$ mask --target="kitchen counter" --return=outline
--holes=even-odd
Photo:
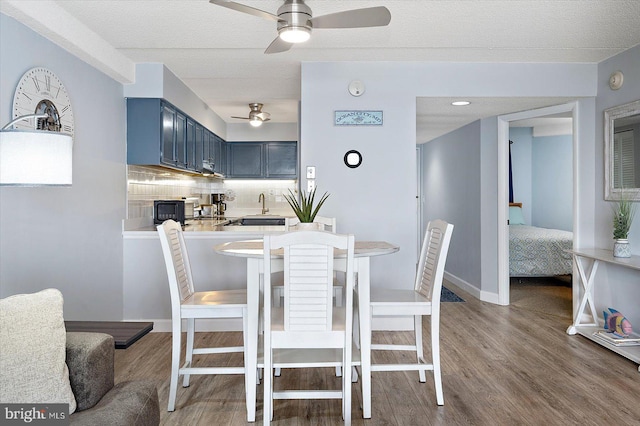
[[[244,238],[261,237],[266,233],[281,233],[285,231],[285,226],[258,226],[226,225],[237,217],[228,217],[226,218],[204,218],[191,220],[187,220],[183,230],[186,239],[209,237],[236,237],[240,234]],[[158,238],[156,226],[152,219],[146,218],[145,219],[125,220],[123,224],[123,238]]]
[[[124,321],[154,321],[154,331],[171,331],[171,308],[167,272],[157,230],[152,218],[142,218],[123,221],[123,316]],[[188,249],[195,290],[199,291],[246,288],[246,260],[242,258],[232,258],[216,253],[212,247],[226,242],[250,239],[261,239],[266,234],[284,232],[284,226],[260,226],[224,225],[237,218],[231,216],[223,219],[207,218],[187,221],[183,235]],[[242,330],[242,322],[230,319],[210,320],[204,326],[207,330],[228,329]],[[255,217],[255,214],[241,217]]]

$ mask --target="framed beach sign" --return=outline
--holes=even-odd
[[[383,125],[383,110],[339,110],[334,112],[334,124],[337,126],[356,126],[360,125],[373,126]]]

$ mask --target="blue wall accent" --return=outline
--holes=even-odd
[[[534,137],[532,145],[532,220],[531,225],[541,227],[559,229],[569,231],[573,231],[573,169],[572,165],[573,153],[573,137],[569,135],[560,135],[556,136]]]
[[[533,189],[532,178],[532,143],[533,139],[532,128],[528,127],[511,127],[509,131],[509,138],[514,143],[510,145],[513,171],[513,180],[514,202],[519,202],[523,203],[522,211],[526,224],[532,225],[532,193]]]
[[[572,167],[573,151],[573,140],[572,135],[564,135],[537,137],[533,137],[533,127],[511,127],[510,132],[510,139],[514,142],[511,147],[513,170],[514,194],[514,202],[523,202],[523,215],[527,225],[573,231],[573,171]]]

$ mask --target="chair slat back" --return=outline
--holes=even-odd
[[[265,264],[270,263],[269,250],[283,249],[284,255],[284,325],[285,331],[331,331],[333,326],[332,322],[333,308],[333,277],[334,249],[347,250],[351,243],[351,258],[353,254],[353,236],[341,235],[318,231],[298,231],[277,235],[267,235],[264,240],[265,248]],[[270,276],[269,278],[270,265],[265,270],[265,296],[269,297]],[[265,300],[266,307],[269,301]]]
[[[284,271],[285,281],[285,294],[284,298],[285,318],[285,331],[319,331],[332,329],[332,313],[333,247],[319,244],[297,244],[285,247],[285,267]]]
[[[167,220],[162,224],[157,226],[163,251],[169,281],[172,304],[177,303],[178,305],[188,297],[194,293],[193,282],[190,265],[182,230],[180,224],[172,220]]]
[[[440,296],[442,285],[443,275],[451,237],[453,229],[453,225],[441,220],[436,220],[428,223],[426,232],[421,251],[420,261],[418,267],[416,278],[415,290],[435,304],[439,303]]]

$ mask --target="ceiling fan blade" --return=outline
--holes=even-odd
[[[243,117],[231,116],[231,118],[240,119],[244,119],[248,120],[251,118],[247,117]]]
[[[272,42],[265,51],[264,53],[267,54],[279,53],[281,52],[288,51],[293,45],[293,43],[289,43],[284,41],[278,36]]]
[[[391,19],[390,11],[385,6],[357,9],[319,16],[315,17],[310,20],[313,28],[356,28],[367,27],[384,26],[388,25]]]
[[[261,119],[261,120],[266,121],[270,119],[270,113],[265,112],[261,112],[258,114],[255,115]]]
[[[278,21],[278,16],[262,10],[238,3],[232,1],[222,0],[210,0],[210,3],[220,6],[259,17],[265,19],[274,21]]]

